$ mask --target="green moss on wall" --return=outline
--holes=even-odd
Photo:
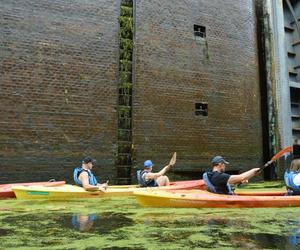
[[[121,6],[121,9],[120,16],[124,16],[131,17],[133,16],[133,8],[131,7],[125,6]]]
[[[131,132],[132,122],[131,124],[132,108],[131,106],[132,102],[132,78],[133,34],[133,0],[122,0],[121,2],[119,22],[120,26],[119,37],[119,47],[120,51],[119,60],[119,94],[118,117],[118,146],[117,165],[124,165],[128,166],[131,162],[132,144],[131,137]],[[126,178],[128,179],[127,183],[130,183],[131,176],[130,171],[119,171],[123,169],[118,169],[119,176],[118,177],[122,179]]]

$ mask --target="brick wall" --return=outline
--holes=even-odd
[[[230,0],[226,1],[216,0],[165,1],[157,0],[142,0],[136,2],[136,18],[135,77],[133,103],[133,132],[135,165],[140,166],[144,160],[150,158],[160,167],[168,162],[173,152],[177,150],[178,158],[174,171],[197,171],[204,170],[210,167],[210,159],[215,155],[223,155],[230,161],[229,170],[240,170],[262,165],[262,136],[258,63],[258,56],[256,38],[256,20],[253,0]],[[206,27],[207,43],[200,42],[194,37],[193,30],[194,24]],[[195,105],[199,102],[208,102],[208,116],[195,116]]]
[[[54,0],[49,1],[27,0],[20,1],[12,0],[3,0],[0,4],[0,75],[1,79],[0,88],[0,182],[40,180],[47,180],[51,178],[71,180],[72,170],[85,155],[91,155],[98,160],[100,167],[95,169],[96,174],[101,174],[103,181],[115,175],[114,164],[116,149],[117,123],[116,115],[118,66],[118,19],[120,8],[120,1],[106,0],[91,0],[87,1],[73,0]]]
[[[117,117],[116,108],[118,96],[117,90],[119,49],[118,40],[120,1],[104,0],[91,0],[87,1],[71,0],[42,1],[32,0],[3,0],[0,4],[0,77],[0,182],[58,179],[71,179],[72,169],[87,153],[97,159],[102,167],[95,169],[96,174],[101,176],[102,181],[115,178],[116,170],[114,165],[117,151]],[[174,171],[200,171],[209,167],[209,160],[216,154],[224,155],[231,163],[229,169],[233,170],[250,168],[262,164],[262,141],[255,16],[252,0],[198,0],[182,1],[140,0],[135,3],[135,27],[133,107],[133,131],[134,165],[140,166],[145,159],[151,158],[157,167],[166,164],[174,151],[178,151],[178,160]],[[205,26],[207,34],[206,42],[196,40],[193,31],[194,24]],[[195,105],[198,101],[208,103],[208,116],[195,116]]]

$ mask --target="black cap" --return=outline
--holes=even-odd
[[[229,162],[228,162],[221,156],[216,156],[212,159],[211,163],[214,165],[218,164],[222,162],[225,164],[229,164]]]
[[[86,164],[90,163],[91,162],[93,166],[95,166],[97,162],[96,160],[88,156],[84,158],[82,162]]]

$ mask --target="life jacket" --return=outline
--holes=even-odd
[[[293,180],[295,176],[299,174],[299,173],[291,171],[292,172],[285,171],[284,176],[285,183],[288,191],[288,195],[300,195],[300,186],[296,185]]]
[[[215,186],[212,184],[209,178],[208,174],[213,174],[210,172],[205,172],[203,175],[203,179],[207,187],[207,189],[208,191],[213,193],[217,193]],[[234,193],[230,185],[230,184],[227,183],[228,194],[230,195],[234,195]]]
[[[79,167],[75,168],[73,173],[73,177],[75,184],[81,187],[82,187],[82,182],[78,179],[80,178],[78,178],[80,174],[84,171],[86,171],[88,173],[89,183],[90,185],[97,186],[97,182],[98,183],[96,178],[92,172],[82,168],[83,167]]]
[[[144,170],[138,170],[137,173],[137,177],[138,183],[139,183],[141,187],[154,187],[158,186],[157,182],[154,179],[146,181],[145,176],[145,174],[148,172]]]

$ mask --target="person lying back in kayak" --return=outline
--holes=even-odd
[[[164,186],[168,186],[170,182],[168,177],[164,175],[176,162],[176,152],[175,152],[169,164],[166,166],[160,171],[156,173],[152,173],[152,168],[154,165],[151,160],[146,160],[144,163],[144,169],[142,170],[137,171],[137,179],[141,187],[149,187]]]
[[[90,191],[96,190],[100,190],[104,191],[107,187],[107,183],[101,184],[98,183],[96,178],[92,172],[92,168],[96,165],[96,160],[88,156],[84,158],[82,162],[82,166],[74,169],[73,176],[76,185],[77,185],[84,188],[85,190]]]
[[[222,194],[233,194],[233,193],[230,186],[238,183],[243,183],[248,182],[249,179],[258,174],[259,174],[260,168],[254,168],[238,175],[230,175],[226,173],[225,172],[225,164],[230,164],[221,156],[216,156],[211,160],[212,166],[213,168],[211,172],[207,172],[203,174],[203,179],[205,182],[207,186],[208,191],[215,193]]]

